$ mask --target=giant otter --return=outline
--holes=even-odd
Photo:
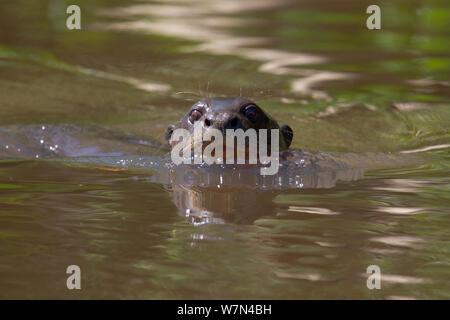
[[[369,153],[365,155],[312,152],[289,148],[293,138],[293,130],[287,125],[281,126],[254,102],[244,98],[207,98],[194,104],[177,123],[169,125],[166,131],[166,138],[172,149],[175,143],[171,138],[175,129],[180,128],[193,132],[195,124],[200,122],[203,132],[213,128],[225,133],[227,129],[241,130],[256,129],[280,129],[279,147],[282,170],[273,176],[261,176],[246,166],[238,167],[234,166],[232,170],[225,166],[217,168],[207,167],[185,166],[179,169],[171,168],[161,180],[169,184],[173,191],[175,203],[179,210],[179,214],[185,216],[193,223],[221,223],[225,222],[242,223],[250,223],[262,215],[273,214],[274,207],[273,200],[280,192],[296,192],[302,188],[328,188],[333,186],[337,180],[354,180],[362,178],[365,169],[385,168],[407,164],[411,160],[395,155]]]
[[[280,127],[276,120],[269,116],[258,106],[251,100],[244,98],[209,98],[197,102],[186,113],[178,123],[169,125],[166,131],[166,138],[170,143],[172,148],[176,142],[171,141],[172,134],[175,129],[181,128],[193,133],[195,123],[201,123],[201,126],[204,131],[211,129],[217,129],[224,134],[228,128],[234,130],[241,129],[245,131],[249,129],[255,129],[258,135],[259,129],[279,129],[281,134],[279,136],[279,151],[288,149],[291,144],[293,137],[293,131],[287,124]],[[269,138],[268,144],[271,143]]]

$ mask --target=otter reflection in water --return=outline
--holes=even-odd
[[[185,216],[190,223],[197,224],[211,223],[215,224],[222,223],[231,223],[248,224],[262,216],[268,216],[276,214],[274,200],[277,195],[297,192],[304,188],[329,188],[335,186],[336,180],[355,180],[363,177],[363,169],[345,169],[321,167],[308,161],[300,161],[299,163],[289,162],[282,164],[278,173],[272,176],[262,176],[256,168],[241,168],[237,165],[229,166],[224,165],[206,166],[175,165],[169,164],[157,170],[151,181],[161,183],[167,186],[173,193],[174,202],[178,209],[179,215]],[[313,156],[309,154],[310,160]]]
[[[181,185],[173,185],[172,189],[175,203],[179,211],[179,215],[185,215],[188,221],[193,224],[202,224],[207,223],[220,224],[225,223],[250,224],[262,215],[271,215],[275,213],[275,208],[273,200],[276,195],[274,192],[266,191],[255,191],[235,188],[225,189],[198,187],[188,187]]]

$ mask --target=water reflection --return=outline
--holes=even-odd
[[[386,244],[393,246],[404,247],[409,247],[413,248],[417,246],[419,244],[423,244],[424,240],[420,238],[408,236],[388,236],[384,237],[380,237],[372,238],[371,241],[378,242]]]
[[[292,52],[266,48],[271,41],[268,37],[247,37],[226,31],[225,27],[246,26],[253,21],[245,17],[222,17],[220,16],[238,12],[265,10],[286,7],[291,1],[252,1],[248,2],[236,1],[228,1],[226,6],[220,1],[205,1],[192,0],[181,4],[173,3],[169,5],[147,4],[135,4],[125,7],[100,11],[100,15],[124,19],[133,21],[101,23],[95,24],[97,28],[108,30],[135,31],[183,38],[199,42],[199,44],[189,46],[186,50],[190,52],[204,52],[216,55],[223,55],[230,54],[262,63],[259,68],[260,72],[276,75],[283,75],[296,76],[291,82],[291,92],[321,100],[331,100],[327,93],[314,88],[320,83],[328,81],[349,80],[355,76],[350,73],[307,69],[302,66],[322,64],[328,62],[327,58],[321,56],[299,52]]]
[[[208,224],[220,224],[227,223],[250,224],[263,215],[274,215],[276,211],[273,201],[277,193],[272,192],[256,191],[245,189],[235,189],[228,190],[221,188],[213,188],[211,189],[199,187],[195,188],[178,185],[173,185],[172,188],[174,202],[177,207],[180,216],[185,216],[188,222],[195,225]]]
[[[272,176],[263,176],[259,174],[259,168],[243,168],[239,166],[211,166],[207,167],[197,166],[178,166],[168,163],[168,165],[159,167],[149,181],[166,184],[173,194],[174,202],[177,207],[180,216],[185,216],[189,222],[196,225],[205,224],[221,224],[225,223],[250,224],[262,216],[276,215],[274,200],[279,194],[295,193],[305,188],[329,188],[334,186],[338,180],[345,181],[356,180],[363,177],[363,170],[359,168],[351,168],[336,170],[329,170],[310,167],[282,165],[277,174]],[[329,209],[306,207],[290,206],[288,211],[295,211],[327,215],[340,214]]]

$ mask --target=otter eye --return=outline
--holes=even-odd
[[[194,109],[196,110],[194,110],[190,113],[189,120],[192,124],[193,123],[197,121],[202,117],[202,113],[198,110]]]
[[[250,105],[245,108],[243,112],[246,117],[252,122],[256,122],[258,119],[258,111],[256,107],[252,105]]]

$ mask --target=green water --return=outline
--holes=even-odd
[[[316,298],[450,298],[450,196],[449,154],[450,132],[450,7],[448,1],[381,1],[382,30],[367,30],[365,10],[371,1],[167,1],[77,1],[82,10],[82,30],[66,30],[66,8],[71,1],[0,1],[0,128],[0,212],[0,298],[133,298],[144,299],[205,298],[269,299]],[[259,196],[248,196],[249,205],[232,213],[251,217],[240,222],[193,224],[180,214],[172,190],[146,179],[153,174],[147,170],[107,171],[82,163],[33,159],[38,139],[24,142],[14,161],[8,153],[3,135],[23,131],[32,126],[74,125],[78,128],[103,128],[84,137],[84,143],[99,145],[112,152],[131,148],[118,138],[123,135],[163,144],[166,125],[178,120],[194,102],[207,96],[242,96],[250,98],[283,124],[289,124],[295,133],[292,147],[315,151],[356,152],[397,152],[434,147],[420,154],[426,159],[421,164],[367,172],[364,179],[338,182],[333,188],[298,189],[273,195],[256,209]],[[234,193],[205,190],[196,195],[203,200],[217,196],[215,211],[228,202],[247,201]],[[68,290],[66,268],[74,263],[82,269],[82,290]],[[378,264],[382,273],[382,290],[368,290],[366,267]],[[139,148],[139,154],[164,155],[164,148]],[[107,139],[107,131],[117,134]]]

